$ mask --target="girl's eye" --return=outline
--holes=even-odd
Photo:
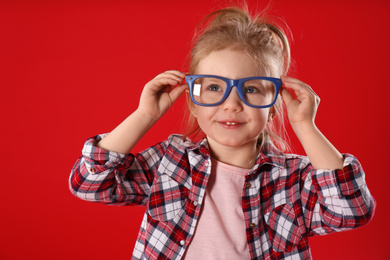
[[[255,87],[245,87],[244,90],[244,92],[250,94],[254,93],[258,93],[260,91]]]
[[[221,87],[215,84],[211,84],[213,85],[209,85],[207,89],[211,91],[221,91]]]

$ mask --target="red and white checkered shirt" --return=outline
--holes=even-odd
[[[125,155],[100,149],[96,145],[104,135],[100,135],[86,140],[81,157],[77,160],[70,177],[70,188],[74,195],[84,200],[119,205],[142,205],[147,207],[133,253],[133,259],[181,259],[186,249],[190,244],[199,218],[211,169],[210,154],[206,138],[197,144],[178,135],[172,135],[165,141],[135,155],[129,154]],[[344,168],[339,170],[315,170],[306,156],[282,153],[269,143],[264,146],[257,159],[256,164],[247,174],[242,189],[242,208],[244,215],[247,241],[251,259],[311,259],[308,237],[359,227],[369,222],[375,211],[375,202],[366,186],[364,173],[360,164],[353,155],[345,154]]]

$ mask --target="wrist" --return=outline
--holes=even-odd
[[[314,168],[319,169],[339,169],[343,167],[343,157],[338,151],[327,139],[321,132],[317,127],[314,122],[309,122],[298,124],[293,126],[294,131],[297,136],[307,155]]]
[[[314,121],[314,120],[312,121],[304,121],[298,122],[291,124],[291,126],[298,138],[300,138],[300,136],[304,136],[310,133],[311,133],[319,131]]]
[[[156,123],[160,118],[160,117],[152,113],[148,113],[147,111],[143,111],[142,109],[138,108],[133,112],[133,116],[135,117],[141,122],[152,125]]]

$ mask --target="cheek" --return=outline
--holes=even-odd
[[[267,123],[268,120],[269,108],[265,108],[267,109],[260,109],[252,110],[250,113],[253,120],[258,122],[259,123]]]
[[[263,111],[256,113],[252,114],[253,126],[256,130],[254,131],[258,131],[260,133],[262,132],[267,125],[268,121],[268,109],[267,111]]]
[[[193,110],[193,114],[197,119],[199,123],[204,122],[206,122],[210,120],[211,116],[212,116],[210,112],[211,108],[207,107],[197,106],[195,105]]]
[[[195,116],[198,123],[198,124],[203,131],[207,131],[207,129],[211,126],[215,119],[214,117],[216,113],[215,108],[216,107],[208,107],[198,106],[194,106],[195,108],[193,111],[193,115]]]

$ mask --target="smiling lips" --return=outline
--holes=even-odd
[[[218,121],[219,124],[225,128],[229,128],[230,129],[239,127],[242,123],[235,121]]]

